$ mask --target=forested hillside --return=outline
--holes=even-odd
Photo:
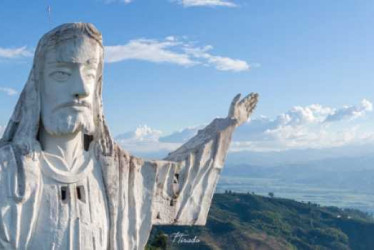
[[[153,229],[148,245],[148,249],[260,249],[374,249],[374,222],[373,217],[357,210],[344,210],[334,207],[321,207],[317,204],[296,202],[292,200],[260,196],[252,194],[238,194],[230,192],[223,194],[215,194],[206,227],[194,227],[158,226]]]

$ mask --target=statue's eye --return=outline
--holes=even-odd
[[[50,75],[54,80],[59,81],[64,81],[68,79],[71,75],[70,73],[63,71],[54,71],[56,72],[52,72]]]

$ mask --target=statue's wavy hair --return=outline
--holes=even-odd
[[[27,81],[21,94],[1,140],[0,145],[10,143],[13,145],[18,154],[25,156],[29,155],[34,157],[42,149],[38,140],[38,136],[41,120],[41,98],[40,94],[42,71],[44,64],[45,55],[48,48],[55,46],[59,43],[67,40],[76,38],[83,35],[95,40],[102,47],[97,80],[94,96],[95,101],[93,107],[95,130],[94,134],[90,135],[96,146],[95,152],[97,157],[102,156],[113,156],[114,143],[109,131],[103,115],[102,90],[103,74],[103,57],[104,52],[101,33],[92,24],[86,23],[68,23],[57,27],[44,35],[40,40],[36,49],[32,68]]]

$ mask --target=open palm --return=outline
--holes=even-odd
[[[231,104],[228,116],[229,117],[237,120],[237,126],[241,125],[242,124],[247,121],[255,108],[258,101],[258,94],[256,93],[251,93],[248,95],[240,100],[241,96],[241,94],[236,95],[233,100]]]

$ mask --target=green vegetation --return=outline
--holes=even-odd
[[[151,234],[148,249],[259,249],[374,249],[374,219],[369,215],[357,210],[347,209],[343,210],[335,207],[321,207],[317,204],[297,202],[293,200],[276,198],[274,194],[270,197],[264,197],[252,194],[238,194],[228,191],[223,194],[215,194],[206,227],[195,227],[159,226],[155,227]],[[174,237],[177,232],[184,233],[183,240],[195,238],[200,242],[187,243]]]
[[[168,237],[160,230],[158,230],[156,234],[152,239],[152,242],[146,246],[145,250],[162,250],[167,248],[168,241]]]

